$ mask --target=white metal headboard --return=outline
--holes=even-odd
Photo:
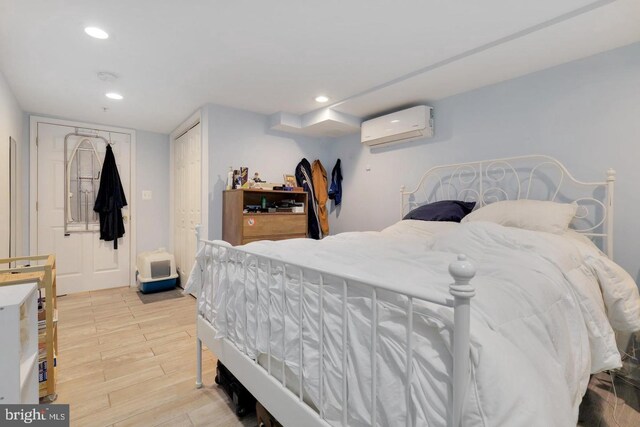
[[[613,204],[615,173],[613,169],[606,170],[606,180],[601,182],[585,182],[575,179],[563,164],[556,159],[545,155],[532,155],[436,166],[424,173],[416,187],[410,191],[405,191],[405,187],[401,187],[401,213],[402,217],[412,209],[423,204],[443,200],[454,200],[475,201],[479,207],[501,200],[516,200],[521,199],[544,200],[567,203],[576,202],[579,206],[576,216],[572,222],[571,228],[595,240],[611,259],[613,256]]]

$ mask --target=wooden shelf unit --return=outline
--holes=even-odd
[[[293,238],[307,238],[307,193],[303,191],[288,191],[253,189],[236,189],[223,191],[223,228],[222,239],[234,245],[239,245],[259,240],[281,240]],[[267,204],[293,199],[296,203],[303,203],[304,209],[303,213],[283,212],[263,213],[259,212],[253,213],[243,213],[245,206],[250,205],[261,205],[262,196],[266,197]]]
[[[55,255],[43,255],[41,256],[29,256],[4,259],[0,259],[0,265],[14,265],[27,263],[31,266],[0,269],[0,286],[5,286],[37,282],[38,288],[44,291],[46,316],[44,334],[39,332],[39,343],[44,342],[46,350],[47,380],[39,383],[39,398],[53,401],[56,397],[56,375],[55,360],[58,352],[57,343],[57,315],[56,270]]]

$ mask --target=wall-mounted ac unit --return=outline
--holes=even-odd
[[[389,144],[403,142],[419,138],[427,138],[432,137],[434,133],[433,122],[433,108],[429,106],[421,105],[396,112],[369,120],[362,123],[361,130],[361,142],[369,146],[378,146],[384,144]]]

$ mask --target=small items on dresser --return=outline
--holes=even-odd
[[[240,170],[240,181],[239,183],[242,188],[248,187],[248,167],[241,167]]]
[[[226,190],[241,188],[247,188],[250,186],[248,178],[248,167],[241,167],[238,169],[234,169],[230,166],[227,176]],[[250,181],[253,183],[254,181]]]
[[[230,166],[229,169],[227,176],[226,186],[226,190],[234,189],[233,188],[234,184],[235,172],[232,166]]]

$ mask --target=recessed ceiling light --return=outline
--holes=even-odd
[[[395,120],[391,120],[391,123],[397,123],[401,120],[397,119],[393,119]]]
[[[123,98],[123,96],[121,94],[113,92],[108,92],[110,93],[106,93],[105,96],[111,99],[116,100],[122,100]]]
[[[101,39],[107,39],[109,36],[107,32],[97,27],[87,27],[84,29],[85,33],[94,38]]]
[[[316,103],[317,102],[320,103],[324,103],[330,100],[329,99],[327,96],[323,95],[320,95],[315,98]]]

